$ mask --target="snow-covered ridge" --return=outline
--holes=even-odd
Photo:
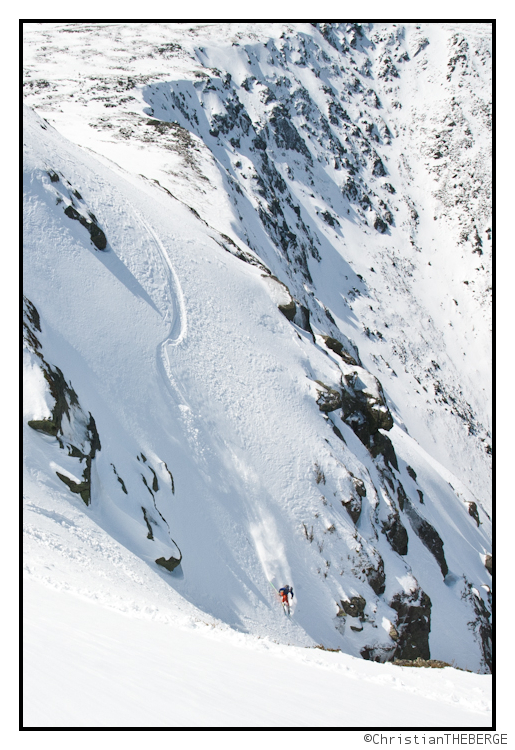
[[[490,599],[491,542],[489,457],[489,272],[491,231],[488,184],[489,29],[477,24],[472,33],[434,23],[426,27],[346,24],[233,24],[184,27],[176,24],[44,24],[26,33],[27,101],[35,111],[25,111],[25,286],[27,309],[25,434],[30,576],[57,585],[44,571],[38,516],[51,517],[50,505],[61,498],[149,566],[148,587],[169,591],[232,628],[296,645],[320,644],[373,660],[430,656],[476,671],[488,671],[491,658]],[[296,594],[294,617],[286,622],[270,583],[293,583]],[[71,539],[69,525],[51,523],[57,546]]]

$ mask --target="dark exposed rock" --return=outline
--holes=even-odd
[[[141,507],[146,524],[148,529],[147,538],[151,540],[155,540],[154,539],[153,533],[149,518],[147,515],[147,511],[146,511],[145,507],[141,506]]]
[[[56,472],[59,479],[68,486],[70,490],[74,493],[79,494],[86,505],[90,505],[90,484],[89,480],[79,483],[60,473],[61,472]]]
[[[490,672],[492,671],[493,659],[493,636],[492,625],[490,621],[491,613],[485,604],[479,593],[473,588],[472,584],[465,579],[466,587],[464,598],[469,600],[472,606],[475,615],[475,619],[468,623],[481,647],[484,666]],[[491,608],[491,594],[489,591],[489,604]]]
[[[388,210],[387,209],[384,213],[383,217],[386,222],[391,226],[394,222],[393,214]]]
[[[345,445],[346,443],[342,433],[338,427],[331,422],[331,426],[334,433]]]
[[[391,659],[394,652],[394,646],[390,647],[375,644],[373,645],[367,645],[360,650],[360,654],[364,660],[368,660],[381,663],[387,662]]]
[[[173,476],[166,463],[165,461],[164,465],[165,469],[167,472],[170,478],[172,494],[175,494],[175,485]]]
[[[342,406],[342,397],[340,391],[334,389],[320,381],[316,381],[323,389],[318,395],[317,401],[320,411],[327,413],[337,410]]]
[[[378,432],[371,436],[369,440],[368,447],[372,457],[376,458],[380,455],[382,455],[386,465],[395,468],[398,472],[398,463],[393,444],[389,437],[381,432]]]
[[[119,483],[120,483],[122,489],[125,494],[129,494],[128,493],[127,489],[123,480],[118,474],[114,465],[115,464],[111,464],[111,465]]]
[[[384,566],[384,562],[378,554],[379,560],[376,568],[372,567],[365,569],[365,574],[369,584],[374,592],[379,596],[383,594],[385,590],[385,579],[386,581]]]
[[[69,218],[76,220],[87,229],[95,246],[100,250],[105,250],[107,243],[106,236],[102,230],[98,225],[94,216],[90,213],[90,220],[88,220],[74,208],[70,204],[64,211]]]
[[[310,313],[308,308],[301,304],[297,304],[296,309],[296,313],[293,322],[301,328],[309,333],[313,336],[313,332],[311,328],[310,321]]]
[[[252,83],[257,80],[255,76],[252,76],[245,78],[241,85],[246,91],[250,91]]]
[[[338,617],[343,617],[347,615],[354,617],[361,617],[364,611],[366,605],[366,601],[361,595],[349,598],[351,600],[341,600],[339,610],[337,614]]]
[[[163,556],[155,560],[156,563],[171,572],[181,563],[182,556],[178,559],[172,556],[167,560]]]
[[[417,477],[416,473],[411,466],[407,465],[406,468],[408,474],[415,482]]]
[[[261,269],[266,275],[270,275],[269,269],[256,257],[250,253],[239,248],[237,244],[228,236],[222,232],[218,232],[222,242],[217,242],[223,249],[244,262],[257,267]],[[201,221],[203,221],[196,211],[194,212]],[[190,208],[193,212],[194,210]]]
[[[338,226],[339,226],[339,222],[338,221],[329,211],[326,211],[321,213],[322,218],[323,218],[326,223],[333,227]]]
[[[378,75],[379,78],[382,78],[387,81],[399,77],[398,71],[393,62],[389,56],[385,56],[382,60]]]
[[[374,162],[372,172],[374,176],[386,176],[386,170],[382,161],[379,156],[376,156]]]
[[[322,336],[323,339],[326,346],[340,356],[345,363],[350,365],[357,366],[359,364],[344,348],[343,344],[336,339],[330,336]]]
[[[24,308],[24,322],[25,328],[30,327],[34,328],[41,333],[41,326],[39,313],[35,307],[27,297],[23,296]]]
[[[260,135],[257,135],[252,142],[254,147],[259,150],[265,151],[267,146],[266,140]]]
[[[60,448],[67,449],[69,456],[75,457],[85,464],[83,471],[83,482],[78,483],[66,476],[57,472],[58,477],[66,484],[72,492],[79,494],[88,506],[91,500],[91,465],[96,453],[102,449],[94,418],[89,412],[89,419],[79,403],[78,397],[73,388],[66,380],[61,370],[57,367],[53,367],[46,362],[40,349],[39,341],[34,337],[27,337],[27,341],[39,358],[41,362],[40,366],[48,386],[50,394],[54,401],[51,418],[47,418],[39,420],[29,420],[28,425],[33,429],[56,438]],[[26,300],[26,309],[24,314],[26,330],[35,329],[37,323],[37,330],[41,331],[39,314],[30,301]],[[78,440],[85,446],[89,446],[87,452],[81,451],[64,436],[62,424],[64,416],[69,424],[74,423]]]
[[[401,482],[398,483],[397,492],[398,500],[401,511],[405,509],[404,508],[405,502],[409,502]]]
[[[48,384],[50,393],[55,402],[52,411],[52,418],[41,420],[30,420],[30,426],[34,429],[55,435],[62,434],[62,420],[64,415],[70,420],[70,407],[78,405],[78,399],[77,395],[71,386],[66,381],[61,370],[57,367],[52,367],[42,358],[42,368],[43,374]]]
[[[152,467],[149,467],[150,471],[152,472],[153,476],[152,488],[153,492],[157,492],[159,490],[159,486],[157,477],[156,473]]]
[[[487,553],[485,557],[484,565],[490,574],[491,576],[493,572],[493,560],[492,555]]]
[[[278,304],[278,308],[289,321],[294,321],[296,313],[297,308],[295,303],[292,299],[292,301],[286,304]]]
[[[375,377],[361,368],[356,368],[353,372],[343,377],[342,406],[344,420],[367,447],[374,459],[381,454],[386,463],[398,470],[398,464],[393,445],[388,437],[378,430],[390,430],[393,426],[393,418],[387,406],[381,384]]]
[[[344,420],[349,424],[364,443],[368,445],[369,437],[377,433],[379,429],[390,430],[393,426],[393,418],[387,406],[381,385],[377,379],[369,373],[360,368],[342,378],[344,388],[342,395]]]
[[[429,41],[428,39],[424,37],[425,38],[420,38],[416,40],[416,48],[414,52],[413,53],[413,57],[417,56],[417,55],[429,45]]]
[[[40,432],[56,437],[57,435],[57,427],[53,419],[47,418],[40,420],[29,420],[28,425],[33,429]]]
[[[468,508],[468,512],[471,517],[475,520],[478,527],[480,526],[480,520],[478,512],[477,504],[474,502],[469,502],[468,504],[467,502]]]
[[[352,520],[355,525],[359,519],[361,513],[362,507],[362,502],[360,497],[351,496],[351,497],[341,500],[342,505],[344,506]]]
[[[394,656],[399,659],[408,659],[413,660],[419,657],[426,660],[430,658],[429,642],[431,607],[431,601],[428,595],[419,588],[414,592],[410,593],[396,594],[389,605],[398,613],[395,628],[399,636]]]
[[[360,516],[362,508],[362,498],[366,496],[366,489],[363,481],[351,474],[351,476],[353,487],[353,493],[347,498],[341,500],[341,502],[349,514],[354,524],[356,524]]]
[[[342,194],[346,197],[351,201],[357,201],[360,195],[360,191],[356,183],[353,179],[349,177],[346,182],[342,189]]]
[[[439,565],[444,578],[448,572],[448,566],[446,562],[443,547],[443,542],[438,533],[430,523],[420,515],[408,498],[405,497],[404,510],[414,531],[419,537],[428,550],[432,553]]]
[[[274,131],[275,140],[278,147],[296,151],[305,156],[309,163],[312,163],[312,157],[304,141],[295,128],[291,120],[291,117],[288,111],[282,104],[273,109],[270,119],[270,123]]]
[[[408,535],[406,530],[401,521],[398,513],[392,513],[388,520],[382,524],[382,531],[386,536],[393,550],[403,556],[407,554],[408,550]]]
[[[359,497],[365,497],[367,493],[366,492],[366,488],[364,482],[360,479],[352,475],[352,481],[354,485],[354,487]]]
[[[375,229],[381,233],[385,233],[388,228],[388,227],[387,223],[383,220],[379,214],[376,214],[375,216],[373,225]]]
[[[276,277],[268,273],[266,274],[262,274],[262,278],[266,279],[267,283],[273,290],[275,296],[278,291],[283,301],[277,304],[278,308],[289,321],[293,322],[295,318],[297,310],[297,306],[287,286]]]

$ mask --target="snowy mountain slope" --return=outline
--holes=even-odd
[[[484,291],[488,277],[488,142],[480,103],[487,100],[488,76],[483,62],[487,29],[474,30],[449,68],[457,29],[429,24],[426,45],[415,28],[278,25],[182,28],[176,24],[98,25],[69,24],[32,30],[27,34],[28,102],[47,118],[25,111],[24,223],[27,332],[24,428],[29,550],[27,574],[55,586],[60,577],[33,563],[46,543],[38,529],[41,514],[52,517],[50,497],[61,497],[148,565],[156,599],[162,581],[197,608],[239,630],[300,646],[319,643],[370,659],[432,657],[484,672],[491,662],[488,487],[488,306]],[[451,131],[444,168],[435,172],[432,157],[419,148],[422,131],[414,93],[422,83],[444,110],[454,93],[460,128],[472,122],[469,148]],[[472,199],[449,206],[451,170],[481,183]],[[285,619],[269,583],[295,585],[294,618]],[[71,545],[74,528],[51,523],[56,545]],[[473,219],[481,242],[459,238]],[[474,90],[476,109],[459,89]],[[423,127],[438,140],[432,119]]]
[[[273,273],[292,275],[291,262],[285,269],[280,256],[294,257],[303,270],[292,290],[315,316],[318,308],[304,288],[305,274],[316,276],[316,289],[344,332],[360,340],[360,354],[379,377],[397,376],[391,397],[416,439],[464,480],[488,510],[490,488],[488,476],[490,393],[488,294],[491,235],[489,187],[490,183],[490,28],[487,24],[463,27],[450,24],[363,27],[343,24],[314,30],[310,23],[292,27],[277,24],[202,26],[143,24],[137,28],[69,25],[27,33],[26,58],[28,101],[53,118],[65,134],[159,181],[200,213],[207,222],[234,238],[253,243]],[[329,224],[333,212],[348,219],[343,226]],[[103,55],[87,54],[93,39]],[[463,443],[475,459],[463,462]],[[396,303],[392,311],[391,289],[395,289]],[[65,76],[56,60],[67,66]],[[442,443],[442,432],[453,437]]]

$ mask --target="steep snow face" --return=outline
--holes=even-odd
[[[42,24],[26,32],[27,102],[46,119],[27,109],[24,136],[26,351],[25,455],[28,487],[41,483],[50,495],[61,493],[190,602],[233,627],[301,645],[319,643],[374,660],[431,656],[484,672],[490,665],[489,299],[489,25],[260,24],[187,25],[181,24]],[[294,617],[286,622],[272,589],[289,581],[295,586]],[[43,512],[45,492],[28,499]],[[31,574],[44,579],[43,566],[32,565]]]

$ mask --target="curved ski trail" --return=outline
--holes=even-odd
[[[164,370],[165,382],[170,385],[182,401],[182,395],[175,378],[172,374],[168,350],[171,347],[175,348],[181,344],[187,333],[187,317],[183,291],[180,283],[165,246],[155,231],[137,211],[133,209],[136,218],[151,237],[162,259],[167,270],[167,282],[172,293],[171,298],[173,308],[171,312],[171,327],[168,337],[158,345],[159,354],[156,356]]]

